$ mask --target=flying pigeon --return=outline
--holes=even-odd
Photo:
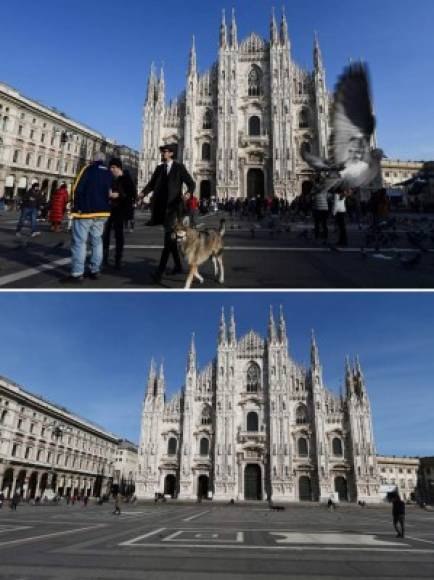
[[[303,158],[316,172],[328,174],[325,182],[319,186],[329,191],[335,188],[347,188],[351,189],[367,187],[381,174],[381,160],[385,157],[382,149],[371,149],[371,141],[377,123],[374,114],[367,66],[362,63],[350,64],[345,70],[337,85],[334,104],[334,109],[332,125],[331,158],[327,160],[314,155],[308,151],[308,145],[303,145],[301,153]]]

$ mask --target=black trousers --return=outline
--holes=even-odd
[[[322,237],[326,242],[328,238],[328,210],[314,210],[313,215],[314,219],[315,233],[315,239],[318,239]]]
[[[336,214],[336,223],[338,227],[339,235],[339,239],[337,243],[339,245],[343,246],[347,246],[348,244],[348,239],[346,227],[346,214],[342,212]]]
[[[172,229],[167,228],[165,232],[163,253],[162,253],[158,270],[163,275],[167,266],[170,255],[172,255],[174,262],[175,268],[180,270],[182,269],[182,265],[179,254],[178,247],[176,240],[172,240]]]
[[[112,214],[108,219],[106,223],[103,235],[103,243],[104,259],[107,260],[109,252],[111,233],[112,229],[114,230],[116,247],[115,256],[116,262],[120,262],[122,258],[124,246],[124,216],[121,214]]]

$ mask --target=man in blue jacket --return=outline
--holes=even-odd
[[[80,284],[83,280],[84,275],[88,240],[91,248],[89,279],[98,280],[103,258],[103,246],[102,237],[105,223],[110,215],[110,198],[117,195],[111,191],[112,182],[113,178],[108,168],[104,165],[105,155],[101,152],[97,152],[94,157],[94,162],[83,169],[77,179],[72,192],[73,197],[71,214],[73,219],[71,252],[72,256],[71,269],[71,275],[64,279],[64,283]]]

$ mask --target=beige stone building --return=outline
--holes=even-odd
[[[425,162],[419,161],[405,161],[393,159],[384,159],[382,162],[382,175],[384,187],[389,188],[393,188],[396,184],[402,183],[418,175],[423,168]]]
[[[118,486],[121,493],[125,495],[132,495],[135,488],[136,475],[138,460],[138,446],[134,443],[127,440],[122,440],[118,443],[114,465],[114,476],[113,483]]]
[[[61,496],[78,495],[99,496],[110,491],[115,465],[118,438],[104,429],[83,418],[30,393],[22,387],[5,378],[0,377],[0,489],[7,499],[16,493],[26,500],[45,496],[49,497],[56,493]]]
[[[384,497],[395,488],[397,489],[404,500],[412,500],[416,499],[418,489],[420,462],[420,458],[410,457],[378,456],[377,461],[382,492]]]
[[[69,191],[79,170],[91,160],[95,151],[104,151],[108,159],[112,155],[120,156],[135,180],[137,178],[138,152],[125,146],[120,146],[100,133],[68,117],[63,113],[24,96],[13,88],[0,82],[0,198],[13,199],[37,180],[47,199],[63,181],[67,184]]]

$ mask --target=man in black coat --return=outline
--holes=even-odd
[[[160,283],[167,266],[169,255],[173,256],[175,267],[173,273],[177,274],[183,271],[176,240],[172,240],[172,231],[176,221],[182,217],[184,205],[183,188],[184,183],[188,189],[186,195],[194,193],[196,185],[184,165],[175,161],[177,149],[176,143],[160,147],[163,163],[157,167],[150,181],[141,193],[141,198],[153,192],[151,225],[163,225],[165,230],[164,247],[159,266],[153,276],[155,282]]]

